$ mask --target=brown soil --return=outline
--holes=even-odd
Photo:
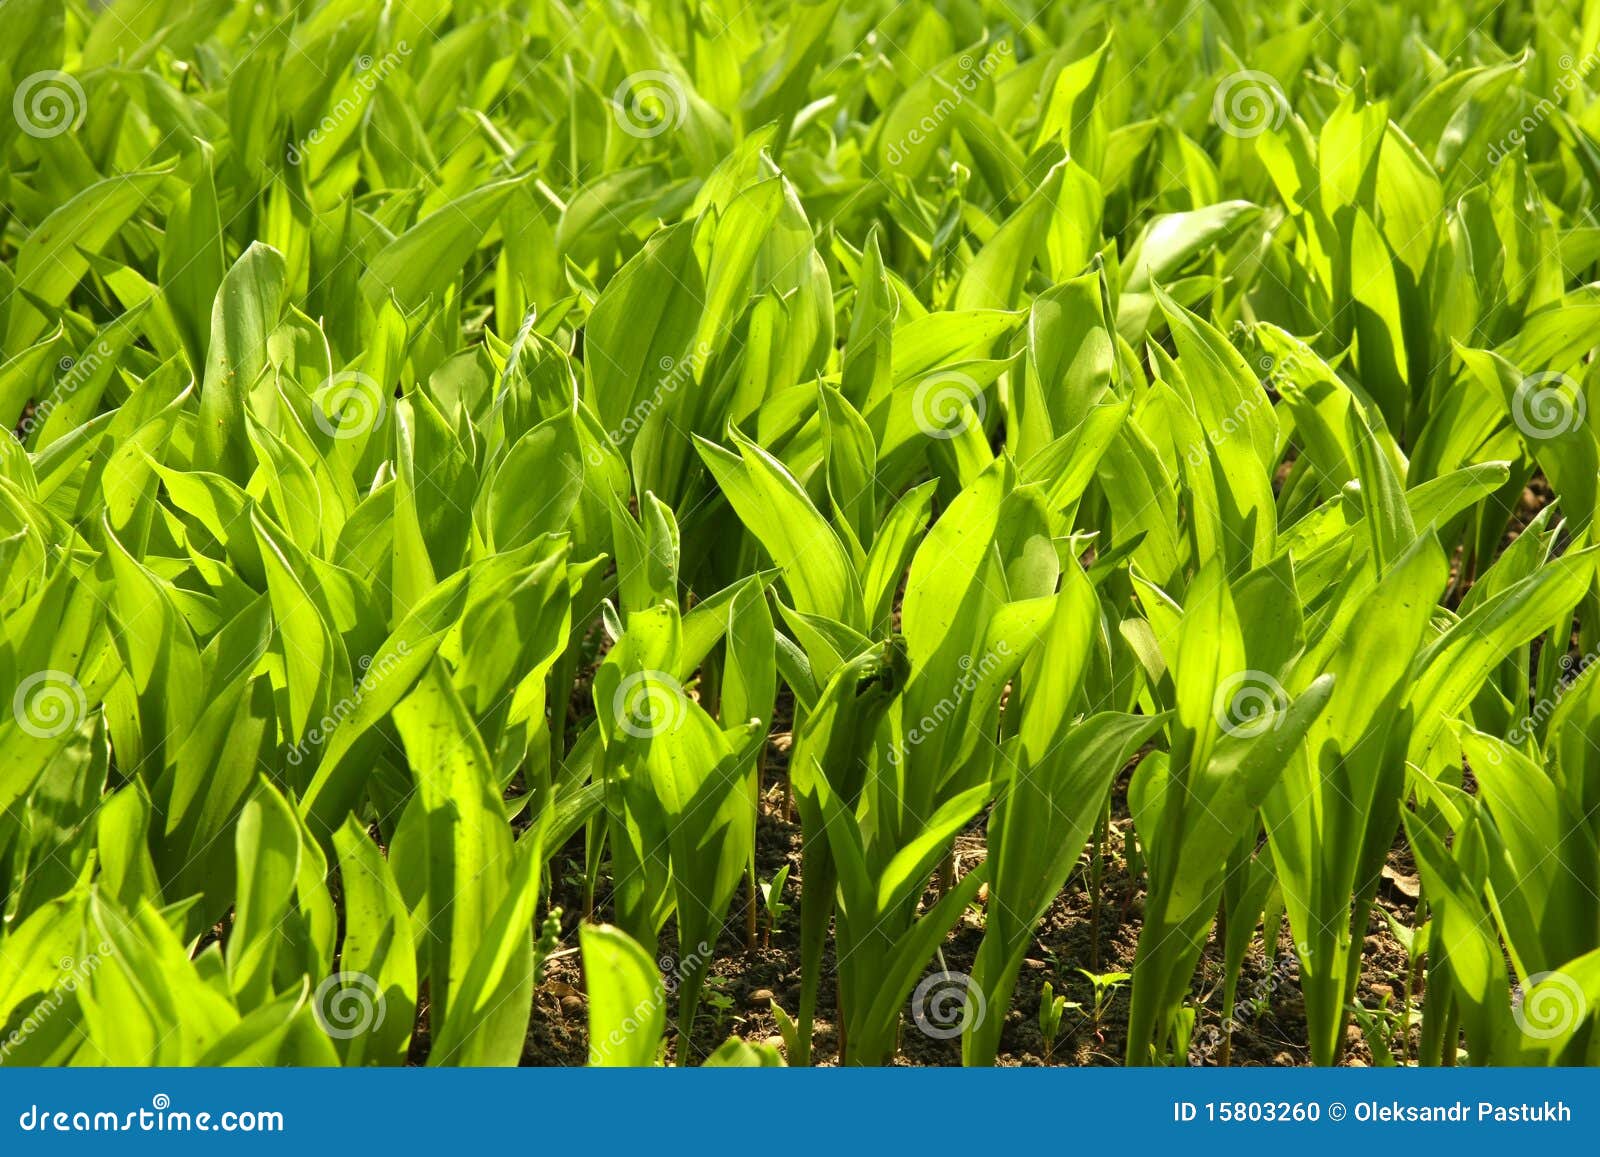
[[[1094,986],[1081,970],[1131,973],[1144,902],[1142,880],[1130,874],[1125,845],[1134,832],[1125,797],[1131,766],[1117,780],[1098,896],[1091,894],[1090,847],[1035,932],[1006,1015],[997,1065],[1120,1065],[1126,1045],[1129,987],[1117,985],[1094,1015]],[[756,947],[745,946],[750,895],[741,887],[728,914],[692,1040],[684,1044],[668,1029],[667,1056],[698,1064],[729,1036],[783,1048],[771,1001],[793,1016],[800,997],[799,896],[803,871],[800,825],[785,818],[785,779],[793,704],[787,689],[781,689],[769,737],[757,830],[757,875],[766,882],[788,863],[785,916],[767,940],[767,910],[758,904]],[[544,982],[537,991],[523,1056],[525,1066],[583,1065],[587,1058],[587,1012],[577,933],[583,910],[584,852],[581,833],[551,861],[551,903],[563,910],[561,949],[547,962]],[[1252,1010],[1230,1036],[1227,1064],[1308,1066],[1307,1030],[1291,936],[1285,919],[1270,957],[1257,928],[1235,995]],[[1366,1010],[1397,1009],[1406,992],[1407,954],[1383,913],[1386,909],[1405,928],[1416,922],[1416,870],[1401,834],[1389,858],[1368,925],[1356,1001]],[[1192,1065],[1221,1063],[1223,951],[1214,926],[1191,989],[1201,1007],[1188,1058]],[[960,1039],[930,1039],[905,1018],[895,1065],[960,1065]],[[940,947],[946,970],[970,974],[984,932],[981,904],[969,909]],[[814,1031],[813,1063],[837,1064],[837,1038],[826,980]],[[1066,1010],[1052,1048],[1047,1049],[1037,1017],[1045,983],[1085,1011]],[[971,871],[986,855],[982,816],[956,841],[957,874]],[[567,722],[569,744],[593,714],[587,664],[573,690]],[[1358,1067],[1375,1062],[1362,1028],[1351,1022],[1342,1063]],[[1549,498],[1536,476],[1512,530],[1514,536]],[[670,922],[655,952],[669,972],[678,952]],[[1389,1046],[1409,1055],[1418,1035],[1414,1027]],[[595,920],[609,917],[609,897],[603,892],[595,897]],[[832,971],[832,939],[823,958],[825,971]],[[607,646],[602,632],[592,641],[598,654]],[[425,1041],[412,1058],[425,1057]],[[898,626],[899,597],[892,609]]]
[[[1093,987],[1080,968],[1100,973],[1131,972],[1143,903],[1142,885],[1128,874],[1123,845],[1132,829],[1122,796],[1126,775],[1114,799],[1112,828],[1098,899],[1089,892],[1088,852],[1037,929],[1006,1016],[998,1065],[1117,1065],[1123,1061],[1129,988],[1123,983],[1104,1002],[1099,1017],[1068,1009],[1048,1054],[1037,1020],[1043,986],[1092,1011]],[[799,1002],[798,890],[802,868],[800,827],[783,819],[783,786],[770,782],[762,801],[757,840],[758,876],[767,881],[786,862],[791,868],[784,898],[791,907],[765,947],[745,948],[746,894],[735,898],[711,970],[710,991],[727,1002],[725,1010],[704,1005],[685,1059],[696,1064],[730,1035],[782,1047],[769,1000],[793,1015]],[[1259,1008],[1231,1037],[1231,1065],[1307,1065],[1306,1024],[1287,923],[1271,962],[1257,937],[1238,985],[1238,999]],[[570,951],[551,961],[536,999],[523,1059],[527,1065],[582,1065],[587,1053],[586,1010],[579,957]],[[1397,1003],[1403,991],[1408,956],[1380,912],[1374,910],[1368,930],[1358,999],[1365,1008],[1378,1009],[1386,996]],[[1222,950],[1214,933],[1205,949],[1193,989],[1203,997],[1189,1061],[1196,1064],[1218,1064],[1215,1041],[1221,1019]],[[556,900],[565,910],[563,948],[575,948],[583,869],[582,843],[577,841],[552,863]],[[1414,918],[1414,869],[1402,841],[1392,856],[1377,902],[1408,926]],[[959,1065],[961,1040],[927,1038],[906,1018],[896,1065]],[[969,910],[941,947],[946,969],[970,973],[983,934],[980,904]],[[819,1007],[813,1058],[817,1064],[837,1064],[835,1026]],[[958,873],[970,871],[984,856],[981,822],[957,840]],[[1345,1064],[1370,1065],[1373,1056],[1359,1027],[1350,1026]],[[676,956],[670,924],[657,953],[668,960]],[[1099,946],[1092,943],[1098,906]],[[764,930],[767,911],[756,914]]]

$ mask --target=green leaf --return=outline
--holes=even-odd
[[[619,929],[605,925],[582,925],[579,932],[588,984],[589,1040],[589,1065],[616,1067],[643,1067],[655,1064],[665,1024],[664,995],[654,959],[637,943]]]

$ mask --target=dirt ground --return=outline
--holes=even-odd
[[[1001,1039],[998,1065],[1121,1065],[1126,1042],[1129,990],[1126,982],[1113,985],[1095,1013],[1094,986],[1081,969],[1101,975],[1131,971],[1142,918],[1143,886],[1129,871],[1126,843],[1133,835],[1124,797],[1130,769],[1119,776],[1097,890],[1091,890],[1090,847],[1039,925],[1016,985]],[[789,736],[779,729],[770,741],[757,832],[758,877],[767,882],[787,862],[790,870],[783,898],[790,908],[767,942],[746,947],[747,894],[741,891],[729,914],[710,973],[708,997],[690,1043],[669,1039],[669,1051],[694,1064],[730,1036],[783,1048],[770,1002],[793,1014],[800,1000],[799,901],[803,872],[800,826],[785,819],[782,779]],[[1223,1047],[1223,949],[1214,925],[1191,989],[1200,1007],[1188,1058],[1195,1065],[1308,1065],[1307,1030],[1292,942],[1284,919],[1270,956],[1257,928],[1237,988],[1236,1026]],[[553,901],[564,909],[562,949],[550,962],[536,1001],[522,1060],[529,1065],[582,1065],[587,1055],[586,1005],[576,942],[582,907],[583,848],[578,839],[553,862]],[[1408,955],[1391,922],[1407,929],[1415,924],[1418,884],[1410,853],[1399,835],[1389,857],[1366,931],[1356,1002],[1387,1035],[1384,1046],[1403,1058],[1417,1043],[1414,1023],[1400,1030],[1397,1010],[1407,998]],[[960,1038],[934,1039],[919,1032],[908,1014],[903,1021],[897,1065],[959,1065]],[[981,903],[968,910],[940,948],[945,970],[970,973],[983,933]],[[1553,499],[1548,484],[1536,473],[1521,496],[1501,550]],[[1082,1009],[1065,1011],[1053,1047],[1047,1048],[1037,1017],[1045,983]],[[825,984],[817,1020],[813,1062],[837,1064],[837,1040]],[[957,873],[972,871],[986,854],[981,820],[956,841]],[[1357,1018],[1351,1018],[1342,1063],[1351,1066],[1375,1064],[1373,1049]],[[573,722],[588,711],[588,687],[581,679],[573,694]],[[677,957],[670,924],[657,953],[669,963]],[[1455,601],[1472,585],[1453,572]],[[1409,994],[1411,1009],[1421,1006],[1419,976]],[[605,896],[597,898],[597,918],[606,916]],[[756,920],[764,930],[768,913],[760,906]],[[426,1054],[424,1036],[412,1057]],[[831,968],[831,940],[824,966]]]
[[[1094,987],[1079,968],[1102,974],[1131,971],[1143,905],[1142,887],[1128,874],[1124,843],[1132,829],[1122,797],[1125,774],[1114,799],[1112,824],[1098,896],[1090,893],[1089,849],[1042,921],[1019,977],[1001,1039],[998,1065],[1121,1065],[1127,1036],[1128,984],[1116,985],[1094,1016]],[[799,824],[784,821],[782,783],[770,783],[763,797],[758,830],[758,876],[765,882],[786,862],[791,867],[784,899],[791,907],[765,947],[745,948],[746,897],[742,892],[733,905],[712,967],[709,992],[722,1007],[704,1006],[685,1059],[695,1064],[730,1035],[783,1048],[770,1001],[793,1015],[800,996],[798,892],[803,870]],[[1309,1065],[1297,969],[1285,921],[1274,959],[1269,960],[1257,934],[1236,994],[1252,1011],[1231,1034],[1230,1065]],[[536,1000],[523,1060],[528,1065],[582,1065],[587,1053],[586,1009],[578,954],[568,950],[551,961]],[[1380,911],[1374,910],[1368,929],[1359,999],[1369,1009],[1403,993],[1408,956]],[[1214,932],[1206,947],[1192,991],[1201,996],[1203,1012],[1191,1043],[1190,1063],[1212,1065],[1220,1062],[1222,949]],[[581,905],[582,847],[576,843],[555,861],[557,901],[564,907],[563,945],[574,946]],[[924,1036],[906,1015],[896,1065],[960,1065],[960,1040]],[[1378,902],[1407,927],[1414,917],[1415,875],[1403,845],[1396,846]],[[981,903],[969,909],[941,947],[946,969],[970,973],[983,935]],[[1084,1011],[1066,1010],[1052,1049],[1047,1050],[1037,1017],[1045,982]],[[837,1064],[835,1028],[826,1015],[826,991],[818,1017],[813,1059],[818,1064]],[[956,841],[958,874],[972,870],[985,855],[980,822]],[[1344,1064],[1372,1064],[1372,1052],[1359,1028],[1351,1025]],[[657,953],[668,962],[676,958],[670,924]],[[756,915],[763,930],[768,916],[763,906]]]

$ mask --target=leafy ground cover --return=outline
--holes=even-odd
[[[723,2],[507,0],[2,0],[0,183],[0,643],[0,1063],[19,1064],[1591,1063],[1600,1060],[1600,613],[1595,353],[1600,344],[1600,5],[1569,0],[1350,3]]]

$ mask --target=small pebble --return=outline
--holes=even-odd
[[[759,1006],[765,1005],[774,999],[774,994],[770,989],[763,988],[752,991],[747,998],[750,1004]]]

